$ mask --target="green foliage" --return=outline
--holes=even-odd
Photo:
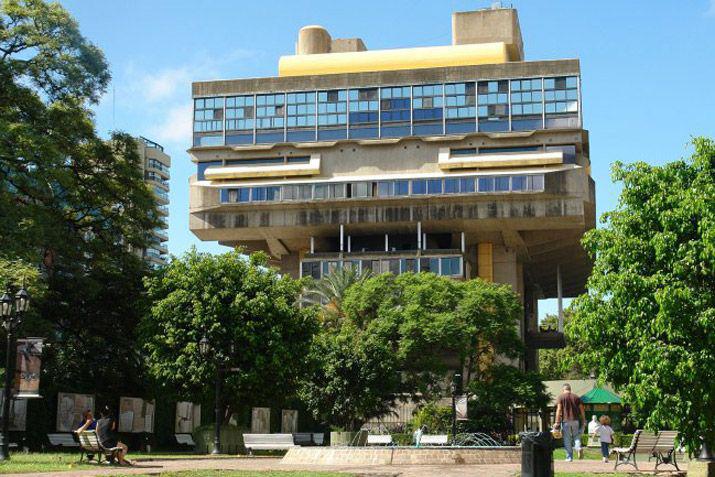
[[[572,314],[569,309],[564,312],[564,329],[569,338],[565,347],[560,349],[549,349],[539,350],[539,371],[544,380],[575,379],[586,379],[590,377],[590,372],[582,367],[579,356],[584,352],[586,346],[583,340],[569,332],[572,322]],[[545,326],[555,330],[558,325],[558,317],[555,315],[547,315],[542,322],[540,326]]]
[[[315,305],[319,307],[320,311],[319,315],[324,326],[335,326],[344,316],[343,307],[343,302],[347,289],[355,283],[363,281],[371,275],[369,271],[361,272],[353,268],[343,268],[341,267],[334,270],[330,273],[324,276],[319,280],[307,279],[307,284],[302,296],[302,303],[308,305]]]
[[[191,250],[146,281],[148,295],[152,303],[151,311],[142,322],[141,336],[149,371],[156,380],[187,399],[198,400],[205,398],[212,389],[217,365],[238,370],[225,375],[226,389],[223,396],[233,399],[228,404],[234,408],[249,398],[253,404],[279,402],[291,396],[296,382],[303,371],[311,339],[317,327],[313,309],[295,306],[301,290],[300,283],[267,267],[268,257],[257,252],[247,259],[238,250],[220,255],[211,255]],[[198,344],[204,335],[211,342],[212,354],[208,359],[200,355]]]
[[[473,380],[490,379],[495,355],[517,358],[521,353],[521,345],[516,331],[520,312],[518,299],[508,286],[492,284],[477,280],[461,282],[427,273],[411,274],[396,275],[386,274],[357,281],[345,290],[342,305],[343,316],[333,328],[325,329],[314,341],[312,351],[313,372],[302,386],[300,395],[316,419],[353,430],[368,419],[382,415],[399,399],[429,400],[444,395],[445,378],[455,369],[466,369],[465,387]]]
[[[440,406],[432,402],[424,405],[416,412],[411,422],[411,428],[416,429],[425,426],[429,434],[439,434],[450,433],[452,428],[452,411],[450,407]]]
[[[627,402],[631,404],[639,420],[654,428],[679,429],[692,449],[701,435],[715,448],[715,237],[715,143],[708,138],[693,139],[694,151],[692,157],[660,166],[637,163],[631,165],[615,164],[613,178],[624,183],[617,209],[604,215],[602,228],[589,232],[582,243],[596,261],[588,284],[589,293],[576,300],[574,307],[575,319],[569,335],[584,340],[583,366],[599,370],[601,378],[614,384]]]

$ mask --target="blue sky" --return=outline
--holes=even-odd
[[[172,157],[169,247],[171,254],[180,254],[193,244],[203,251],[220,252],[226,248],[197,240],[188,230],[188,177],[195,171],[185,151],[191,143],[190,83],[195,80],[269,76],[277,75],[277,62],[280,55],[292,54],[299,27],[309,24],[325,25],[333,37],[362,37],[369,49],[375,49],[449,44],[451,40],[451,12],[487,7],[490,1],[418,0],[344,2],[335,0],[247,1],[215,0],[65,0],[61,2],[79,21],[82,32],[104,51],[112,69],[113,83],[96,110],[97,127],[102,135],[115,128],[161,142]],[[582,69],[584,126],[590,131],[592,172],[597,185],[598,214],[615,207],[620,186],[610,183],[610,164],[617,161],[659,164],[688,155],[687,143],[691,135],[715,135],[715,0],[559,1],[505,1],[518,9],[527,60],[580,58]]]

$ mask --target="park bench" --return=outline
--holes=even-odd
[[[185,433],[180,433],[174,435],[176,441],[178,445],[191,447],[193,449],[196,445],[191,434]]]
[[[636,454],[648,454],[649,459],[656,458],[656,470],[660,464],[667,464],[674,465],[677,470],[679,470],[675,456],[675,438],[678,434],[677,431],[662,431],[658,433],[642,430],[636,430],[630,445],[627,447],[613,448],[610,452],[616,454],[615,470],[620,465],[631,465],[637,470]]]
[[[80,452],[80,463],[86,454],[89,460],[89,455],[98,455],[97,463],[101,463],[103,455],[110,463],[113,463],[121,449],[120,447],[107,448],[101,445],[96,433],[93,429],[92,431],[83,431],[78,433]]]
[[[252,456],[254,450],[286,450],[297,446],[295,445],[292,434],[243,434],[244,446]]]
[[[367,439],[367,446],[374,445],[389,446],[393,445],[393,440],[391,434],[378,435],[372,434],[368,434]]]
[[[421,436],[420,443],[421,446],[443,446],[448,445],[449,441],[448,435],[430,435],[426,434]]]
[[[9,448],[17,448],[19,447],[18,443],[14,442],[9,442],[8,445]],[[2,442],[3,435],[4,434],[0,433],[0,442]]]
[[[295,444],[301,446],[318,446],[323,445],[324,439],[324,433],[307,433],[294,433],[293,436]]]
[[[322,446],[324,443],[325,438],[325,434],[323,433],[313,433],[312,440],[313,438],[313,443],[317,446]]]
[[[70,433],[48,433],[47,437],[51,447],[58,448],[79,448],[79,444],[74,435]]]

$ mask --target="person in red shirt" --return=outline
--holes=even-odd
[[[573,459],[574,442],[576,444],[576,448],[580,449],[581,435],[586,424],[585,411],[584,407],[579,396],[571,392],[571,385],[567,383],[563,385],[562,393],[558,396],[555,422],[554,429],[561,429],[563,436],[564,446],[567,455],[566,461],[570,463]]]

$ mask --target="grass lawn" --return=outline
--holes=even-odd
[[[96,464],[78,464],[80,457],[78,453],[10,453],[10,461],[0,461],[0,474],[36,472],[51,472],[75,470],[80,470],[96,468]]]
[[[598,460],[602,459],[599,447],[598,449],[592,448],[584,448],[584,460]],[[561,461],[565,460],[566,456],[566,452],[563,448],[559,448],[554,450],[554,461]],[[577,460],[576,456],[574,452],[574,459]],[[613,460],[613,458],[610,459]]]

